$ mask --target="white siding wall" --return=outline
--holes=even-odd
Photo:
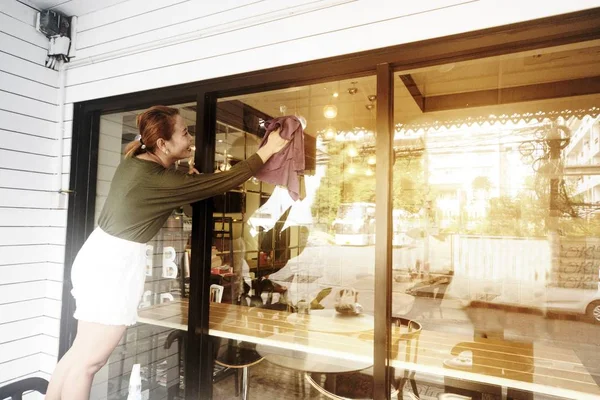
[[[57,122],[59,109],[57,105],[58,91],[58,73],[43,67],[47,50],[47,38],[34,29],[35,11],[14,0],[1,0],[0,5],[0,385],[29,376],[39,376],[48,378],[54,367],[58,349],[66,216],[66,203],[57,192],[55,174],[58,168]],[[70,150],[70,139],[63,143]]]

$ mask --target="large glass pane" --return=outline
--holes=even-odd
[[[187,325],[182,317],[183,313],[187,318],[187,307],[176,315],[172,315],[170,305],[180,311],[182,299],[186,298],[189,290],[189,269],[191,218],[191,207],[184,207],[174,211],[160,231],[147,245],[146,279],[143,296],[140,300],[139,323],[128,328],[121,342],[111,355],[108,363],[95,377],[91,392],[91,399],[127,399],[129,378],[134,364],[141,364],[142,393],[152,399],[167,399],[183,398],[183,342]],[[137,135],[136,117],[142,110],[105,114],[100,117],[100,129],[95,224],[106,199],[115,170],[124,156],[124,149]],[[178,108],[191,133],[195,133],[195,108],[192,103],[172,106]],[[175,167],[186,171],[191,160],[183,160]]]
[[[255,178],[215,199],[213,250],[211,274],[215,290],[223,290],[222,296],[217,296],[210,309],[210,331],[215,343],[215,381],[213,392],[215,398],[233,398],[236,394],[236,378],[241,380],[240,391],[250,388],[250,398],[317,398],[321,390],[347,390],[351,373],[369,368],[372,364],[374,308],[373,304],[375,180],[374,173],[375,77],[353,79],[221,99],[217,103],[216,158],[215,172],[224,171],[253,154],[259,146],[270,120],[285,116],[295,117],[305,123],[303,152],[304,166],[300,171],[301,197],[295,202],[288,191],[289,185],[264,178]]]
[[[393,338],[390,358],[400,390],[433,397],[444,393],[479,398],[596,398],[600,395],[600,298],[599,285],[600,135],[598,77],[600,58],[598,43],[588,43],[395,73],[395,110],[393,214]]]

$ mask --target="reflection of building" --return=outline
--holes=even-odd
[[[445,130],[427,134],[426,144],[427,162],[427,186],[432,189],[431,194],[434,198],[437,209],[437,219],[440,227],[445,228],[457,223],[464,227],[469,227],[487,216],[489,207],[489,199],[502,196],[515,197],[524,188],[526,176],[532,172],[531,168],[519,157],[518,146],[515,142],[515,133],[521,141],[530,138],[529,130],[515,125],[509,122],[504,127],[486,128],[479,126]]]
[[[569,144],[563,151],[563,155],[567,171],[571,170],[576,180],[576,185],[574,189],[573,195],[583,195],[583,202],[588,204],[600,202],[600,176],[593,169],[600,164],[600,117],[585,116],[584,118],[575,120],[571,127],[571,140]]]

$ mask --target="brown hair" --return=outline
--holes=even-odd
[[[128,144],[125,149],[125,157],[133,157],[139,155],[145,151],[152,152],[156,151],[156,141],[160,138],[166,141],[170,140],[174,130],[175,120],[175,116],[179,115],[179,110],[175,108],[158,105],[150,108],[138,115],[136,120],[141,140],[135,140]],[[144,149],[141,148],[144,144]]]

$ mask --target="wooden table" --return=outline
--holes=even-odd
[[[357,315],[343,315],[332,309],[324,309],[320,310],[311,310],[309,315],[304,315],[296,313],[292,313],[287,317],[287,321],[295,325],[298,324],[300,325],[305,324],[305,329],[314,332],[343,333],[353,333],[373,330],[374,324],[374,320],[373,316],[364,313]]]
[[[423,330],[419,338],[416,363],[406,362],[402,348],[396,359],[391,360],[391,365],[397,368],[405,369],[506,387],[581,400],[600,399],[600,389],[572,350],[535,343],[528,344],[503,340],[484,339],[474,342],[472,336]],[[224,304],[212,303],[210,309],[209,335],[246,341],[264,345],[359,363],[373,364],[373,332],[363,332],[357,337],[351,337],[347,334],[315,331],[309,331],[306,324],[291,324],[288,319],[289,313]],[[186,302],[171,302],[140,310],[138,322],[178,329],[187,330],[187,318],[188,308]],[[457,367],[448,362],[464,351],[469,351],[473,354],[471,366]]]

